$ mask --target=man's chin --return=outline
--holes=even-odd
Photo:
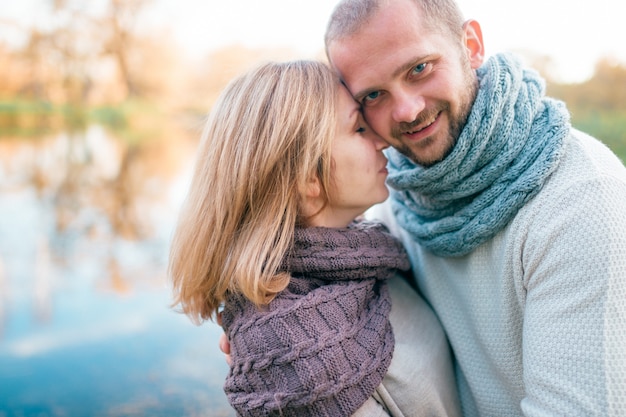
[[[430,167],[442,161],[448,156],[452,149],[452,145],[449,145],[449,141],[442,143],[438,143],[436,138],[430,137],[423,140],[420,146],[407,147],[401,152],[415,163],[423,167]]]

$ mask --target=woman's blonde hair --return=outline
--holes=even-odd
[[[258,305],[266,304],[290,282],[288,273],[280,271],[281,262],[292,244],[295,224],[301,221],[299,207],[302,191],[313,175],[318,177],[326,200],[330,177],[330,148],[337,124],[337,99],[340,83],[325,63],[310,61],[294,61],[282,63],[267,63],[232,81],[223,92],[210,113],[203,133],[190,189],[179,216],[170,251],[168,271],[174,290],[174,303],[196,323],[213,318],[228,292],[239,292]]]

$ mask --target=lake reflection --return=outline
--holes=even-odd
[[[195,144],[192,140],[172,140],[132,146],[116,140],[100,127],[92,126],[85,133],[60,135],[31,141],[0,139],[0,416],[234,416],[221,390],[227,367],[216,345],[221,329],[212,322],[199,327],[168,307],[170,296],[165,279],[168,245],[178,208],[186,191]]]

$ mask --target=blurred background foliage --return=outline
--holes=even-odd
[[[166,33],[140,31],[137,27],[143,13],[150,9],[153,0],[107,0],[104,8],[96,12],[85,7],[82,1],[54,0],[50,12],[50,24],[45,28],[21,28],[14,22],[0,20],[0,25],[19,33],[24,41],[19,47],[0,40],[0,138],[38,137],[69,130],[83,130],[93,122],[103,126],[132,143],[171,137],[172,129],[192,126],[194,134],[218,94],[232,77],[260,60],[290,58],[290,52],[283,50],[251,50],[235,45],[213,52],[201,60],[188,58]]]
[[[626,66],[608,57],[599,61],[596,65],[593,76],[589,80],[576,84],[560,84],[553,81],[548,83],[547,92],[551,95],[565,101],[572,115],[572,124],[581,130],[587,132],[601,140],[606,144],[626,163]]]
[[[107,0],[104,7],[96,11],[85,8],[81,0],[54,0],[50,9],[50,24],[45,28],[19,28],[14,22],[0,21],[0,25],[20,33],[24,42],[17,46],[0,41],[0,138],[38,137],[63,130],[82,130],[94,122],[112,130],[131,144],[137,144],[147,140],[171,139],[173,135],[197,135],[202,120],[221,90],[232,77],[261,60],[295,58],[290,50],[250,49],[235,45],[214,51],[201,59],[192,59],[185,55],[166,32],[140,30],[139,20],[151,7],[153,0]],[[531,52],[520,52],[546,77],[548,94],[565,101],[571,111],[573,125],[599,138],[626,161],[626,66],[609,58],[600,60],[592,77],[582,83],[562,84],[550,76],[551,57],[533,56]]]

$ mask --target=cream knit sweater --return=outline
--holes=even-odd
[[[455,372],[464,416],[626,416],[626,168],[601,142],[573,129],[564,154],[557,170],[537,196],[523,207],[505,229],[468,255],[458,258],[442,258],[425,251],[394,223],[387,203],[369,211],[369,217],[382,219],[403,242],[408,251],[419,288],[438,316],[447,334],[456,358]]]

